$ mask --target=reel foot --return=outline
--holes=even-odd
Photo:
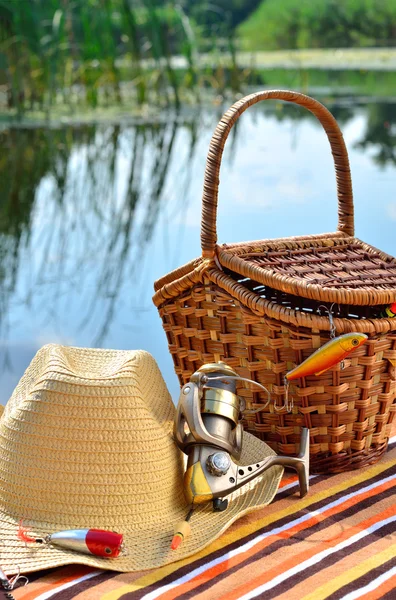
[[[297,463],[295,468],[296,468],[299,478],[300,496],[303,497],[308,493],[309,487],[309,444],[310,440],[309,435],[309,429],[303,428],[301,431],[300,452],[297,458],[302,462]]]

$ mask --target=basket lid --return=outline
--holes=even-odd
[[[278,240],[223,246],[218,253],[219,261],[223,266],[263,284],[287,293],[319,301],[358,305],[378,305],[396,302],[396,259],[354,237],[337,237],[331,238],[290,238],[286,240]]]

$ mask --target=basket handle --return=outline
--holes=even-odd
[[[338,203],[338,231],[350,236],[354,235],[354,214],[352,186],[348,155],[342,133],[333,115],[320,103],[314,99],[301,93],[281,90],[272,90],[254,93],[243,98],[230,107],[218,124],[210,142],[205,171],[202,205],[201,232],[201,239],[202,257],[211,259],[215,253],[217,238],[217,211],[219,176],[222,155],[225,143],[232,127],[242,113],[250,106],[263,100],[274,99],[282,100],[300,105],[306,108],[315,115],[322,125],[328,137],[335,165]]]

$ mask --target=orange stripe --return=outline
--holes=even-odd
[[[396,588],[396,574],[386,581],[385,581],[374,590],[366,594],[359,597],[359,600],[377,600],[383,597],[387,593],[391,591]],[[395,596],[396,598],[396,593]]]
[[[81,565],[75,565],[72,569],[72,574],[52,582],[45,583],[45,578],[36,582],[32,582],[27,588],[22,587],[18,588],[13,591],[16,600],[35,600],[40,595],[51,590],[55,590],[59,587],[95,570],[94,568]],[[47,577],[53,579],[57,574],[56,572]],[[69,566],[68,570],[70,570]]]
[[[245,584],[240,586],[229,592],[224,596],[219,597],[218,600],[236,600],[241,596],[253,590],[270,581],[278,575],[287,571],[324,550],[337,546],[340,543],[352,537],[361,531],[367,529],[376,523],[392,516],[396,515],[396,505],[395,505],[365,520],[355,526],[352,526],[342,534],[333,539],[320,543],[312,550],[308,550],[304,551],[273,568]]]
[[[282,479],[278,488],[279,489],[281,489],[287,485],[294,483],[298,481],[298,477],[296,476],[289,476],[291,477],[283,478]]]
[[[360,501],[380,493],[396,485],[396,479],[393,479],[362,494],[358,494],[349,499],[337,506],[331,508],[318,515],[312,517],[306,521],[275,535],[271,535],[255,545],[253,548],[226,560],[198,575],[184,584],[179,585],[176,589],[178,596],[191,590],[221,574],[231,569],[280,539],[289,539],[297,533],[309,528],[324,520],[345,510],[356,503],[357,496]],[[175,588],[157,597],[163,600],[174,600]],[[282,566],[278,572],[282,572],[286,569]],[[337,543],[341,539],[337,536]],[[353,530],[353,535],[357,532]],[[301,562],[299,557],[298,562]]]

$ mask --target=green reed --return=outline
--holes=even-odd
[[[12,0],[0,0],[0,59],[4,64],[3,75],[0,74],[0,84],[6,88],[8,108],[20,115],[30,110],[50,112],[57,105],[67,106],[72,114],[79,108],[122,104],[126,100],[141,105],[151,102],[162,105],[180,105],[182,90],[197,89],[199,83],[196,45],[194,27],[180,1],[161,2],[154,0],[31,0],[27,2],[16,2]],[[175,71],[171,58],[178,53],[184,55],[188,68]]]

